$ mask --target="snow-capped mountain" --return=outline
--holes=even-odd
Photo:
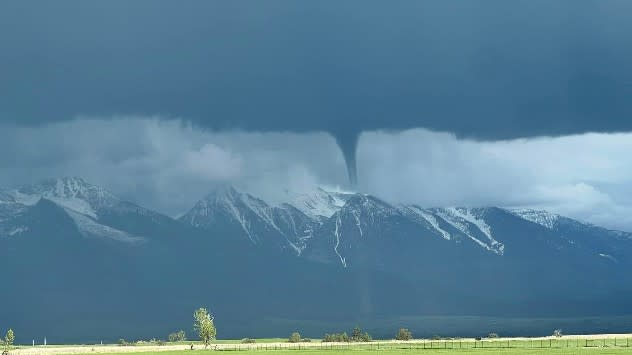
[[[65,177],[67,178],[50,179],[38,184],[24,186],[10,192],[18,203],[28,206],[34,205],[42,198],[49,200],[68,210],[97,219],[97,211],[109,208],[111,208],[120,202],[114,195],[102,188],[89,184],[81,178],[73,177]]]
[[[135,225],[141,224],[141,220],[150,220],[150,223],[169,223],[169,218],[121,199],[103,188],[88,183],[81,178],[73,177],[50,179],[37,184],[24,186],[13,190],[3,190],[0,194],[0,229],[9,230],[9,235],[22,233],[28,230],[29,226],[13,225],[10,229],[11,221],[24,214],[43,200],[49,201],[63,209],[72,220],[79,231],[85,237],[93,237],[107,239],[135,244],[143,242],[152,235],[142,235],[139,228],[126,228],[125,220],[130,218],[136,219]]]
[[[530,209],[511,209],[510,212],[526,220],[543,226],[549,229],[554,229],[557,223],[561,216],[547,211]]]
[[[496,207],[473,208],[459,207],[426,208],[414,205],[394,205],[370,195],[320,188],[273,203],[231,187],[222,187],[205,196],[177,220],[129,202],[104,189],[77,178],[63,178],[10,190],[0,190],[0,266],[15,291],[4,295],[9,310],[38,309],[31,314],[0,310],[0,317],[12,324],[40,324],[44,333],[51,334],[63,313],[65,322],[84,330],[83,318],[97,303],[102,311],[98,325],[86,328],[86,334],[106,334],[116,340],[120,335],[99,327],[103,320],[133,324],[133,329],[157,329],[152,324],[171,323],[172,318],[186,326],[190,310],[212,301],[227,333],[239,337],[245,319],[260,320],[277,317],[301,321],[343,317],[348,320],[435,314],[465,315],[578,316],[585,309],[592,313],[632,314],[632,284],[628,275],[632,264],[632,233],[610,230],[543,211],[507,209]],[[171,321],[147,323],[148,315],[158,309]]]
[[[543,210],[525,209],[508,209],[508,211],[526,220],[540,225],[548,229],[555,231],[562,231],[571,227],[575,230],[590,230],[604,234],[616,239],[626,240],[632,238],[632,233],[622,231],[603,228],[590,223],[583,222]]]
[[[328,191],[321,187],[317,187],[314,191],[300,194],[296,196],[290,201],[288,203],[307,215],[315,219],[320,218],[328,218],[341,209],[346,203],[348,199],[354,195],[353,193],[333,191]]]
[[[361,264],[374,263],[385,265],[389,264],[379,253],[366,260],[368,255],[383,248],[406,248],[429,240],[446,245],[459,245],[463,248],[480,249],[490,256],[503,257],[507,252],[514,253],[521,251],[523,240],[513,240],[526,227],[532,231],[532,246],[541,247],[540,243],[557,250],[566,249],[590,253],[594,256],[607,255],[614,261],[625,256],[615,250],[621,243],[625,251],[632,234],[618,231],[614,232],[543,211],[506,209],[500,208],[423,208],[413,205],[392,205],[373,196],[356,193],[328,191],[322,188],[291,198],[286,202],[274,205],[229,187],[216,191],[202,200],[179,220],[194,227],[212,230],[228,224],[233,225],[233,234],[245,236],[254,244],[272,246],[278,249],[290,250],[309,259],[329,263],[336,263],[344,267],[351,266],[357,259]],[[584,238],[585,233],[606,236],[597,243],[598,238]],[[506,223],[520,229],[507,232]],[[397,241],[398,245],[385,245],[398,238],[405,238]],[[373,243],[375,250],[363,250]],[[575,237],[567,230],[572,226]]]
[[[49,201],[63,210],[83,236],[101,238],[130,243],[144,242],[168,231],[179,234],[181,225],[203,232],[234,238],[246,238],[252,245],[272,248],[321,262],[334,263],[344,267],[353,266],[355,260],[364,260],[371,251],[363,250],[373,243],[378,251],[383,247],[393,248],[398,245],[381,245],[398,238],[406,238],[396,243],[403,248],[430,240],[447,245],[457,245],[463,248],[477,248],[492,256],[501,257],[525,241],[513,239],[527,226],[533,230],[531,244],[543,243],[555,250],[580,250],[616,262],[629,259],[627,252],[632,237],[630,233],[609,230],[544,211],[521,209],[450,207],[446,208],[424,208],[414,205],[392,205],[373,196],[358,193],[331,191],[321,187],[299,195],[290,196],[284,203],[272,204],[229,186],[219,188],[206,196],[176,222],[170,218],[121,199],[105,189],[88,183],[80,178],[59,178],[11,190],[0,190],[0,237],[11,237],[27,232],[30,227],[24,220],[29,210],[42,200]],[[387,265],[388,261],[378,254],[371,262]],[[507,233],[506,224],[517,225]]]
[[[267,245],[272,244],[281,249],[289,248],[299,255],[305,247],[305,241],[310,238],[314,227],[318,224],[316,215],[309,217],[296,208],[288,204],[284,204],[280,206],[271,206],[262,200],[254,197],[249,194],[237,191],[234,187],[223,187],[216,190],[198,202],[189,212],[178,219],[196,228],[211,230],[227,229],[226,232],[244,234],[254,245]]]

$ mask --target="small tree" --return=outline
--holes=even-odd
[[[358,326],[357,326],[353,328],[351,335],[351,341],[354,342],[358,342],[362,340],[362,331],[360,327]]]
[[[322,342],[348,342],[351,340],[350,339],[346,332],[342,332],[344,333],[340,333],[326,334],[324,336]]]
[[[13,343],[15,339],[14,333],[12,329],[9,329],[6,334],[4,340],[2,341],[3,345],[3,353],[9,353],[7,352],[12,349]]]
[[[347,339],[353,342],[368,342],[372,341],[372,337],[366,332],[362,333],[362,329],[358,326],[356,326],[352,331],[352,333],[350,339]]]
[[[337,343],[338,342],[349,342],[350,340],[350,339],[346,332],[344,332],[338,335]]]
[[[396,340],[407,341],[412,339],[412,333],[408,329],[402,328],[400,328],[396,336]]]
[[[361,335],[360,340],[363,342],[370,342],[372,341],[372,337],[367,333],[369,332],[365,332]]]
[[[288,340],[289,343],[298,343],[302,341],[302,339],[300,333],[296,332],[293,332],[290,336]]]
[[[554,329],[553,336],[560,338],[558,337],[562,337],[562,330],[560,329],[556,329],[555,331]]]
[[[169,334],[168,337],[169,342],[176,342],[185,341],[186,339],[186,334],[183,330],[179,330],[179,331]]]
[[[198,308],[194,313],[194,328],[207,349],[210,342],[216,338],[216,329],[214,323],[214,319],[209,313],[206,308]]]

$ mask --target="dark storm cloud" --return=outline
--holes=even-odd
[[[559,135],[592,131],[632,131],[632,47],[630,43],[632,2],[624,1],[403,1],[393,2],[353,1],[177,2],[151,1],[59,1],[33,4],[25,1],[3,1],[0,7],[0,120],[23,123],[39,123],[73,118],[79,115],[155,115],[179,117],[212,129],[240,129],[254,131],[328,131],[336,136],[353,174],[357,134],[366,130],[421,127],[489,140],[540,135]]]

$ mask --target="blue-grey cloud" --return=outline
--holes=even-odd
[[[85,119],[31,127],[0,125],[0,187],[16,186],[51,177],[77,175],[104,187],[125,198],[173,216],[178,216],[217,185],[232,184],[274,203],[282,202],[288,195],[312,190],[317,184],[332,187],[345,186],[344,159],[331,136],[323,133],[258,133],[238,131],[202,131],[185,123],[154,118],[129,117],[109,119]],[[372,131],[363,133],[358,142],[358,170],[363,178],[358,183],[359,191],[375,195],[392,203],[414,203],[425,207],[448,206],[497,206],[542,208],[608,227],[632,230],[632,155],[632,134],[588,134],[551,138],[524,139],[488,142],[460,139],[451,134],[416,129],[399,132]]]
[[[494,140],[533,136],[632,130],[632,47],[630,43],[632,2],[574,0],[507,2],[404,1],[387,4],[376,1],[321,1],[315,2],[271,1],[251,3],[228,1],[193,1],[185,3],[161,1],[109,1],[105,2],[59,1],[44,4],[10,0],[0,3],[0,121],[17,123],[45,123],[85,115],[106,117],[112,115],[156,115],[181,118],[211,130],[236,129],[251,131],[326,131],[338,138],[353,177],[357,136],[363,131],[380,129],[397,130],[419,127],[454,133],[460,137]]]

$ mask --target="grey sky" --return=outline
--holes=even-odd
[[[402,1],[386,4],[381,1],[282,1],[248,2],[222,1],[73,1],[37,2],[8,0],[0,2],[0,121],[24,124],[43,123],[86,116],[140,115],[179,118],[213,130],[330,132],[336,136],[348,159],[352,159],[358,133],[377,129],[396,130],[420,127],[490,140],[541,135],[559,135],[585,132],[631,131],[632,123],[632,45],[628,36],[632,32],[631,1],[545,0],[513,1]]]

